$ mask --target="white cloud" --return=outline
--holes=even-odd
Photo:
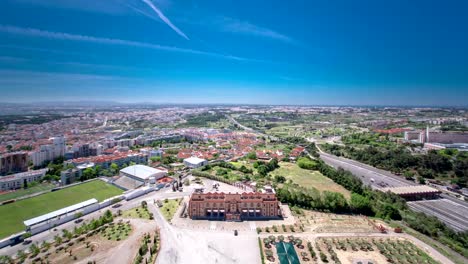
[[[225,18],[224,17],[221,30],[234,33],[244,34],[261,37],[265,37],[290,43],[296,42],[291,38],[285,35],[270,29],[252,24],[246,21],[242,21],[230,18]]]
[[[163,14],[161,10],[157,8],[151,0],[141,0],[146,4],[158,15],[160,19],[170,27],[178,34],[184,38],[188,40],[190,40],[189,39],[184,32],[183,32],[178,28]]]
[[[54,82],[56,83],[71,82],[96,81],[120,81],[129,79],[124,77],[104,75],[84,74],[69,73],[49,72],[28,71],[14,70],[0,70],[0,83],[14,83],[18,84],[27,83],[40,83],[45,82],[50,83]]]
[[[122,0],[13,0],[19,3],[29,4],[51,8],[70,9],[92,12],[104,13],[111,14],[124,14],[128,12],[124,5],[120,5]]]
[[[74,41],[87,42],[110,45],[115,45],[137,47],[174,52],[191,54],[208,56],[226,59],[244,61],[251,61],[251,59],[216,53],[204,51],[168,46],[128,40],[109,38],[91,36],[67,33],[49,31],[31,28],[26,28],[7,25],[0,25],[0,32],[1,32],[32,37],[39,37],[53,39]]]

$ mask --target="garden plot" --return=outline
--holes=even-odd
[[[316,241],[316,247],[318,251],[318,255],[322,262],[330,262],[340,264],[354,264],[359,262],[365,264],[388,263],[417,264],[422,263],[437,264],[434,260],[415,245],[405,239],[389,238],[367,238],[321,238]]]

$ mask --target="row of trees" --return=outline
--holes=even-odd
[[[398,196],[389,192],[385,193],[373,190],[368,187],[363,186],[361,181],[349,172],[341,169],[336,170],[321,161],[319,169],[322,174],[330,178],[352,192],[350,204],[350,208],[353,212],[386,219],[401,220],[410,227],[439,241],[447,245],[464,256],[468,257],[468,232],[457,233],[448,227],[435,217],[430,216],[410,210],[405,200]]]

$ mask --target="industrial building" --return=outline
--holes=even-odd
[[[159,179],[163,178],[167,175],[167,171],[165,170],[158,169],[143,165],[132,165],[120,170],[120,177],[113,183],[123,188],[128,190],[137,188],[148,183],[155,183]]]
[[[196,157],[191,157],[183,160],[184,165],[187,167],[192,168],[196,168],[207,165],[208,163],[208,161],[207,160]]]
[[[418,143],[430,143],[449,144],[464,143],[468,143],[468,133],[458,132],[441,132],[431,131],[427,127],[426,130],[414,131],[407,131],[403,134],[406,141],[410,141]]]
[[[280,204],[274,192],[258,193],[221,193],[193,193],[189,199],[188,214],[191,219],[225,220],[228,221],[239,221],[253,219],[257,220],[268,219],[276,219],[281,218]]]

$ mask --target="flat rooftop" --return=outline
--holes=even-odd
[[[207,160],[196,157],[189,157],[191,158],[187,158],[183,160],[192,164],[198,164],[206,161]]]
[[[167,171],[160,170],[158,169],[143,165],[133,165],[120,170],[120,172],[137,177],[143,180],[147,180],[150,177],[160,173],[166,173]]]
[[[434,193],[439,193],[440,191],[432,187],[425,185],[419,185],[415,186],[411,186],[395,187],[391,187],[381,189],[384,191],[389,191],[396,194],[400,195],[413,194]]]
[[[0,177],[0,182],[13,180],[14,179],[21,179],[25,177],[32,176],[41,175],[45,175],[45,174],[48,170],[48,168],[44,168],[44,169],[37,170],[33,170],[25,172],[18,173],[6,176],[4,176]]]
[[[28,220],[26,220],[23,222],[25,226],[32,226],[39,223],[43,222],[68,213],[73,212],[80,209],[93,204],[98,203],[97,199],[94,198],[89,200],[73,205],[48,213]]]

